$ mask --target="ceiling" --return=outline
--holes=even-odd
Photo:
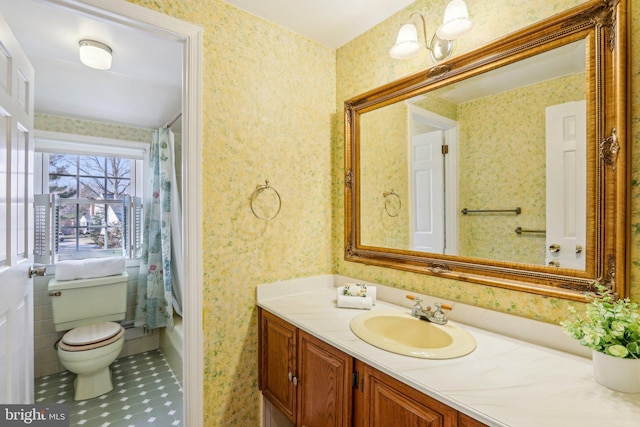
[[[181,110],[182,70],[182,46],[180,42],[123,25],[84,15],[44,0],[0,0],[0,13],[6,20],[34,66],[36,73],[35,112],[149,128],[161,127],[174,118]],[[407,0],[227,0],[228,3],[331,48],[338,48],[413,2]],[[113,51],[113,67],[107,71],[94,70],[82,65],[78,58],[78,42],[82,39],[92,39],[109,45]]]
[[[416,0],[259,0],[224,0],[225,2],[250,13],[280,25],[319,43],[331,48],[337,49],[414,2]]]
[[[542,82],[557,79],[569,75],[586,73],[586,41],[582,39],[571,43],[510,64],[443,87],[437,90],[439,97],[455,104],[463,104],[481,98],[494,95],[515,89],[538,84]]]
[[[36,70],[35,95],[35,108],[38,113],[51,114],[151,128],[162,126],[181,110],[182,45],[178,42],[129,27],[92,18],[69,10],[63,7],[36,0],[0,0],[0,13],[8,23]],[[113,51],[113,67],[108,71],[101,71],[89,68],[78,62],[78,42],[82,39],[93,39],[109,45]]]

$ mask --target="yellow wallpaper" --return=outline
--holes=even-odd
[[[203,224],[204,398],[204,413],[207,426],[242,427],[259,425],[259,392],[257,386],[257,336],[255,290],[257,284],[303,276],[331,273],[331,175],[332,128],[335,118],[335,52],[272,23],[267,22],[217,0],[134,0],[133,2],[201,26],[204,31],[203,85],[203,189],[202,202]],[[257,184],[263,184],[266,179],[282,196],[282,209],[277,218],[269,222],[259,220],[250,212],[249,199]]]
[[[575,74],[491,96],[481,98],[459,105],[458,118],[461,127],[460,138],[459,175],[459,207],[471,209],[510,209],[521,206],[522,214],[464,215],[458,213],[460,255],[535,264],[544,264],[546,252],[545,235],[519,235],[514,232],[516,227],[539,230],[546,228],[545,107],[586,98],[585,74]]]
[[[399,27],[412,11],[427,11],[427,26],[432,32],[442,17],[443,1],[419,0],[406,9],[335,52],[215,0],[128,0],[204,27],[203,90],[203,209],[204,292],[204,409],[206,426],[255,426],[259,423],[254,285],[264,282],[331,272],[359,277],[409,290],[423,292],[554,323],[564,316],[566,305],[563,301],[460,282],[343,262],[343,100],[428,66],[427,57],[398,62],[388,57],[388,50]],[[581,2],[577,0],[543,0],[526,2],[466,0],[476,24],[473,32],[457,41],[457,52],[463,52]],[[249,211],[248,200],[255,186],[267,179],[282,194],[283,208],[277,219],[269,223],[257,221]],[[640,139],[640,90],[634,89],[634,143]],[[633,205],[634,231],[640,232],[640,192],[635,188]],[[640,14],[634,18],[633,52],[640,52]],[[640,271],[639,238],[633,242],[633,279]],[[633,83],[638,87],[640,76],[639,55],[633,55]],[[635,178],[640,177],[640,154],[637,149],[633,165]],[[640,289],[634,285],[634,299],[640,298]],[[631,1],[639,10],[640,0]]]
[[[152,138],[153,130],[145,128],[137,128],[128,126],[78,119],[47,114],[36,114],[34,126],[36,130],[41,130],[72,134],[83,135],[131,141],[145,142],[150,143]]]
[[[407,143],[408,133],[407,104],[398,103],[369,112],[361,117],[361,198],[361,244],[369,246],[380,246],[398,248],[409,248],[408,178],[407,159],[408,153]],[[384,198],[384,194],[393,190],[399,197],[391,196]]]
[[[455,121],[458,120],[458,106],[453,102],[447,100],[440,97],[437,90],[434,92],[427,93],[421,96],[421,98],[416,100],[413,104],[425,110],[429,111],[438,115]]]

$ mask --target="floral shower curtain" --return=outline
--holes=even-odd
[[[181,266],[180,262],[172,263],[172,256],[180,252],[180,226],[181,218],[180,205],[177,195],[174,162],[174,140],[172,131],[167,128],[160,128],[154,132],[150,153],[148,179],[145,189],[144,206],[144,226],[142,250],[138,283],[137,303],[134,326],[152,329],[163,327],[173,328],[173,320],[174,290],[180,295],[179,273],[175,266]]]

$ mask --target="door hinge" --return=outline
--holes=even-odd
[[[447,144],[443,144],[441,147],[441,151],[443,155],[444,155],[448,154],[449,150],[449,148]]]
[[[356,389],[358,388],[359,382],[359,373],[358,371],[354,371],[352,374],[352,387]]]

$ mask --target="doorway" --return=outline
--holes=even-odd
[[[182,153],[182,206],[183,216],[182,233],[184,237],[182,246],[184,279],[183,311],[187,313],[184,320],[184,356],[183,360],[184,420],[187,425],[202,425],[202,364],[203,358],[201,325],[202,301],[201,246],[200,242],[201,230],[201,215],[199,203],[201,183],[201,107],[200,102],[201,82],[202,34],[201,28],[160,13],[120,0],[42,0],[41,3],[69,10],[75,13],[91,17],[119,28],[129,27],[170,38],[182,44],[183,48],[181,109],[183,114],[182,129],[183,148]]]
[[[457,199],[457,166],[458,122],[426,110],[409,103],[409,169],[411,250],[442,254],[456,255],[458,250]]]

